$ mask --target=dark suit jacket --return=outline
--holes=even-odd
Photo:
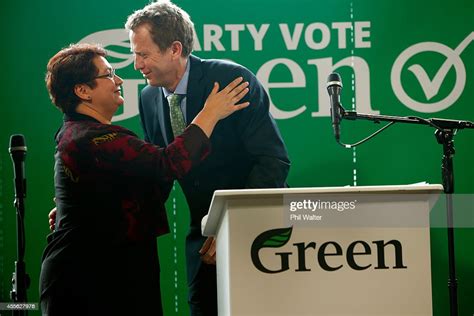
[[[183,179],[179,181],[187,200],[191,214],[191,226],[187,241],[187,257],[188,283],[191,284],[201,262],[198,252],[204,240],[200,231],[201,218],[207,214],[213,193],[216,189],[272,188],[285,186],[290,164],[286,149],[277,127],[269,112],[269,98],[262,85],[250,71],[241,65],[221,60],[202,60],[192,55],[189,60],[191,64],[187,92],[187,103],[186,116],[188,125],[202,108],[216,81],[223,88],[238,76],[242,76],[249,84],[250,91],[241,102],[250,101],[249,107],[233,114],[217,124],[211,137],[211,152],[205,161],[193,170]],[[148,86],[142,90],[139,107],[140,115],[146,141],[163,146],[172,141],[169,119],[169,105],[160,87]]]

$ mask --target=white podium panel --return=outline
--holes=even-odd
[[[204,235],[215,235],[217,239],[217,267],[219,315],[375,315],[432,315],[429,222],[429,210],[443,188],[439,185],[417,186],[350,187],[334,188],[278,189],[216,191],[203,231]],[[316,210],[316,206],[328,202],[349,206],[343,211],[335,209]],[[309,207],[303,213],[289,209],[289,204]],[[404,220],[397,222],[400,215]]]

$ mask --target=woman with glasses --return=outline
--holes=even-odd
[[[168,232],[164,201],[168,198],[161,193],[161,184],[183,176],[207,156],[210,150],[209,137],[218,121],[247,106],[249,102],[236,104],[248,92],[247,83],[238,78],[220,91],[216,83],[204,107],[189,126],[167,148],[160,148],[142,141],[131,131],[111,124],[112,117],[124,100],[121,94],[122,79],[118,76],[105,58],[105,50],[96,45],[76,44],[62,50],[50,59],[47,67],[46,84],[53,103],[64,113],[64,123],[56,134],[55,173],[55,194],[57,207],[56,230],[48,236],[48,244],[43,255],[40,284],[42,315],[162,315],[156,237]]]

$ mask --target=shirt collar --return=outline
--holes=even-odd
[[[174,92],[174,94],[183,95],[185,96],[187,91],[188,82],[189,78],[190,66],[189,58],[188,57],[185,72],[182,77],[177,86]],[[162,87],[163,92],[166,98],[173,93],[166,89],[167,88]]]

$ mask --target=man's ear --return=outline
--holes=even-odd
[[[76,84],[74,88],[74,92],[80,99],[85,100],[91,100],[90,90],[92,89],[86,84],[82,83],[80,84]]]
[[[174,41],[171,45],[171,50],[173,57],[181,57],[182,51],[183,50],[182,43],[179,41]]]

